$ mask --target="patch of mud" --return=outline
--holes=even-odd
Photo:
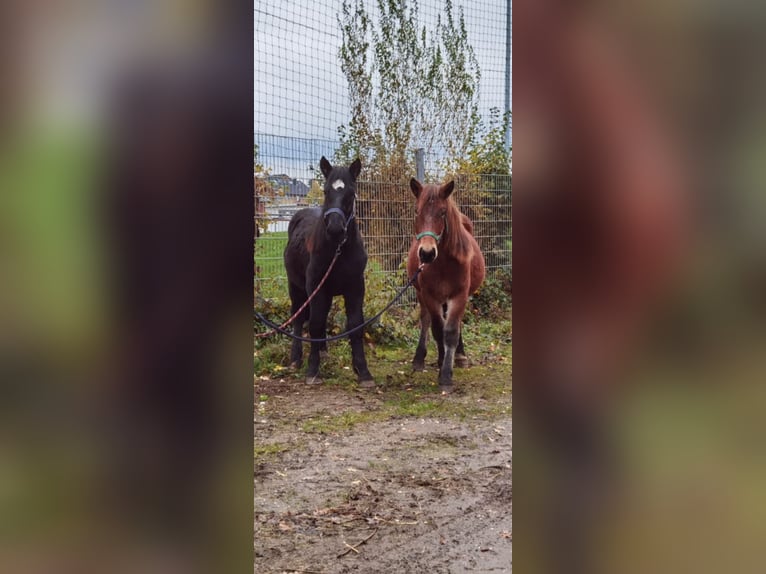
[[[374,393],[357,392],[324,386],[316,388],[272,381],[256,381],[255,445],[280,445],[271,452],[255,458],[255,573],[310,572],[327,574],[353,572],[386,573],[408,573],[511,572],[512,538],[512,431],[510,415],[485,420],[478,416],[462,420],[434,417],[421,418],[365,419],[350,430],[306,433],[300,424],[311,417],[336,416],[342,413],[375,413],[382,399]],[[267,406],[259,405],[259,394],[268,394]]]

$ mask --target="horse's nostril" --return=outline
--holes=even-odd
[[[428,250],[420,248],[418,253],[420,258],[421,262],[430,263],[435,259],[436,252],[434,249]]]

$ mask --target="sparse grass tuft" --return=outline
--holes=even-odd
[[[357,412],[349,411],[336,416],[326,415],[319,417],[311,417],[302,424],[301,430],[308,433],[316,433],[327,434],[335,432],[350,430],[359,424],[374,422],[386,419],[385,413],[378,411],[373,411]]]
[[[255,459],[264,458],[289,450],[291,445],[284,443],[270,443],[272,444],[256,445],[254,447],[254,455]]]

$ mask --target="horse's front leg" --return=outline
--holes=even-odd
[[[327,319],[332,301],[332,297],[328,295],[326,289],[323,288],[312,300],[310,306],[309,331],[311,339],[322,339],[326,338],[326,333]],[[320,350],[322,350],[323,343],[314,341],[310,345],[310,351],[306,376],[306,384],[321,384],[322,380],[319,376]]]
[[[413,371],[423,371],[425,368],[425,359],[427,354],[428,332],[431,325],[431,316],[423,302],[420,299],[420,294],[418,294],[420,311],[420,335],[414,358],[413,359]]]
[[[358,329],[349,335],[352,354],[352,363],[354,371],[357,375],[360,386],[367,388],[374,387],[375,383],[373,378],[368,368],[364,349],[363,336],[364,329]],[[352,293],[344,294],[344,300],[347,318],[346,330],[350,330],[356,328],[364,322],[363,309],[363,302],[365,290],[363,283],[361,288],[354,289]]]
[[[439,385],[441,390],[449,392],[452,388],[452,383],[453,369],[456,351],[460,337],[460,331],[461,321],[465,310],[467,299],[462,297],[453,299],[449,301],[443,335],[444,347],[444,356],[439,375]]]

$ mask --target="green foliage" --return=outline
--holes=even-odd
[[[477,293],[471,297],[471,313],[477,317],[493,320],[497,320],[510,317],[512,302],[512,271],[503,269],[497,269],[489,273]]]
[[[511,172],[512,150],[505,145],[505,132],[512,118],[511,112],[501,113],[499,109],[493,108],[490,112],[488,123],[478,122],[477,135],[471,142],[465,155],[454,159],[445,161],[443,166],[447,173],[451,173],[457,182],[460,195],[457,201],[472,206],[462,210],[474,221],[483,221],[480,235],[484,237],[482,245],[487,264],[492,267],[504,266],[508,264],[508,253],[510,246],[512,211],[512,177]]]
[[[512,119],[512,112],[508,111],[503,113],[497,108],[491,108],[489,120],[486,125],[483,120],[479,121],[475,135],[466,149],[465,155],[456,157],[445,162],[446,171],[463,174],[476,174],[511,175],[512,150],[505,143],[505,132]],[[509,196],[510,189],[506,188]]]

